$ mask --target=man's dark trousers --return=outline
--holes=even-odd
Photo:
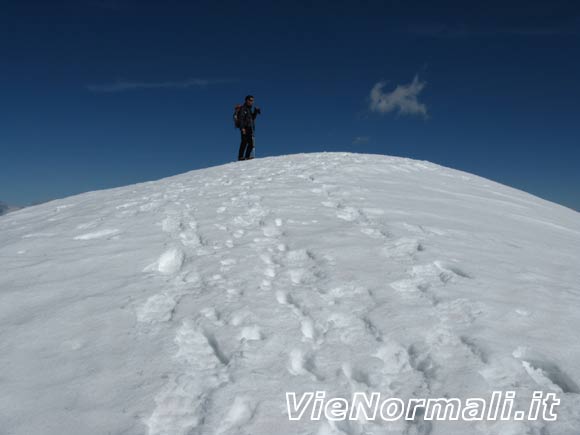
[[[238,160],[246,159],[250,158],[252,151],[254,147],[253,136],[253,130],[246,128],[245,131],[246,131],[245,135],[242,131],[241,136],[241,142],[238,156]]]

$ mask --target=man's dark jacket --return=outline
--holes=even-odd
[[[260,112],[254,109],[253,112],[251,106],[244,104],[240,109],[238,115],[240,129],[245,129],[249,130],[254,131],[255,123],[255,119]]]

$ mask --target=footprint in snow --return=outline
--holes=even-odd
[[[353,386],[355,391],[361,391],[361,389],[372,389],[380,386],[384,378],[384,374],[382,370],[383,363],[380,359],[372,357],[367,357],[363,365],[359,366],[353,366],[353,364],[349,362],[344,362],[341,367],[343,375],[348,379]],[[361,384],[364,388],[359,388]]]
[[[292,303],[292,299],[291,295],[287,292],[282,290],[278,290],[276,293],[276,298],[277,302],[281,305],[288,305]]]
[[[132,202],[126,203],[116,206],[115,209],[120,210],[122,210],[127,208],[131,208],[136,206],[140,204],[139,202],[134,201]]]
[[[539,387],[548,389],[560,393],[569,393],[580,394],[580,388],[577,383],[556,364],[538,352],[536,352],[527,347],[522,346],[513,351],[513,357],[519,360],[527,373],[535,382]]]
[[[111,238],[119,234],[121,230],[115,229],[105,229],[94,232],[88,233],[74,237],[74,240],[90,240],[107,238]]]
[[[355,208],[351,207],[343,207],[345,208],[338,209],[337,212],[337,217],[348,222],[352,222],[356,221],[360,218],[361,214],[359,210]]]
[[[396,376],[402,373],[413,371],[410,361],[410,357],[406,348],[397,342],[392,340],[390,340],[379,346],[377,350],[373,355],[381,360],[383,363],[382,371],[389,376]]]
[[[254,416],[258,404],[248,396],[236,396],[231,406],[223,420],[217,432],[218,435],[224,434],[239,433],[242,427],[250,423]]]
[[[225,324],[221,317],[221,314],[213,307],[206,307],[202,309],[201,308],[200,312],[205,318],[213,322],[215,325],[222,326]]]
[[[80,230],[84,230],[91,229],[95,227],[99,224],[100,220],[97,219],[97,220],[90,221],[82,224],[77,225],[76,229]]]
[[[59,211],[69,208],[74,207],[77,205],[75,204],[64,204],[66,205],[62,205],[55,207],[55,211],[57,212],[61,212]]]
[[[181,242],[184,246],[199,246],[203,245],[202,239],[200,237],[197,233],[197,224],[194,222],[189,222],[185,230],[179,233],[178,237]]]
[[[314,379],[312,380],[322,380],[322,377],[318,374],[314,361],[314,357],[312,353],[304,351],[301,349],[295,348],[290,351],[289,355],[289,359],[287,368],[289,373],[295,376],[308,375]]]
[[[335,201],[324,201],[320,203],[325,207],[330,208],[337,208],[339,207],[339,203]]]
[[[263,233],[265,237],[272,238],[280,236],[283,234],[281,230],[278,227],[270,225],[267,225],[262,228]]]
[[[360,230],[362,233],[372,238],[378,239],[382,238],[386,238],[389,236],[383,231],[375,228],[367,227],[362,227]]]
[[[404,237],[393,241],[383,248],[383,252],[386,257],[389,258],[405,257],[412,256],[416,254],[425,250],[423,245],[420,240],[413,238],[408,238]]]
[[[301,332],[303,337],[303,341],[312,341],[316,340],[318,334],[317,333],[313,319],[307,315],[302,315],[300,320],[301,328]]]
[[[485,307],[482,303],[474,302],[464,298],[460,298],[445,302],[441,302],[437,305],[437,309],[440,314],[440,318],[442,322],[449,322],[455,325],[460,324],[464,324],[466,325],[474,323],[477,318],[484,314],[485,310]]]
[[[148,298],[144,305],[137,310],[137,318],[139,322],[150,323],[168,322],[172,319],[178,299],[178,295],[171,295],[167,293],[163,293],[155,295]]]
[[[404,294],[405,293],[420,292],[427,296],[431,297],[432,301],[435,305],[441,301],[433,294],[429,292],[436,285],[445,285],[458,277],[472,279],[473,277],[458,266],[445,263],[436,260],[435,262],[423,265],[413,266],[410,273],[411,277],[390,283],[390,286],[397,291]]]
[[[263,339],[263,334],[260,327],[257,325],[252,325],[248,326],[244,326],[241,330],[238,336],[238,341],[258,341]]]
[[[145,204],[139,207],[139,210],[142,212],[147,212],[152,211],[157,209],[161,206],[162,202],[160,201],[152,201],[150,202]]]
[[[227,258],[220,261],[221,265],[220,270],[222,272],[226,272],[232,269],[233,266],[237,264],[237,260],[233,258]]]
[[[281,229],[283,223],[282,219],[278,218],[271,222],[267,223],[263,221],[260,221],[260,226],[262,227],[262,231],[265,237],[271,238],[276,237],[283,235],[283,231]]]
[[[171,215],[166,216],[161,223],[162,230],[165,232],[169,233],[173,233],[178,231],[182,229],[183,225],[180,218],[176,215],[175,214],[171,214]]]

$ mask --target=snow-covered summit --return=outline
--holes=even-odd
[[[253,434],[495,434],[577,434],[580,427],[580,313],[580,215],[574,211],[480,177],[425,162],[385,156],[342,153],[317,153],[258,159],[194,171],[161,180],[82,194],[16,211],[0,219],[0,432],[13,435],[36,434]],[[534,390],[557,392],[561,400],[557,421],[411,422],[358,421],[340,422],[287,419],[285,392],[326,391],[329,397],[346,397],[355,392],[378,392],[391,397],[487,397],[495,390],[515,390],[517,406],[525,404]]]

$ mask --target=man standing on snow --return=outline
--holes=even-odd
[[[254,141],[255,119],[261,112],[257,106],[252,112],[252,107],[254,102],[254,98],[251,94],[245,97],[245,102],[239,110],[238,115],[238,119],[241,132],[241,142],[238,156],[238,160],[245,160],[252,159],[251,154],[254,147]]]

